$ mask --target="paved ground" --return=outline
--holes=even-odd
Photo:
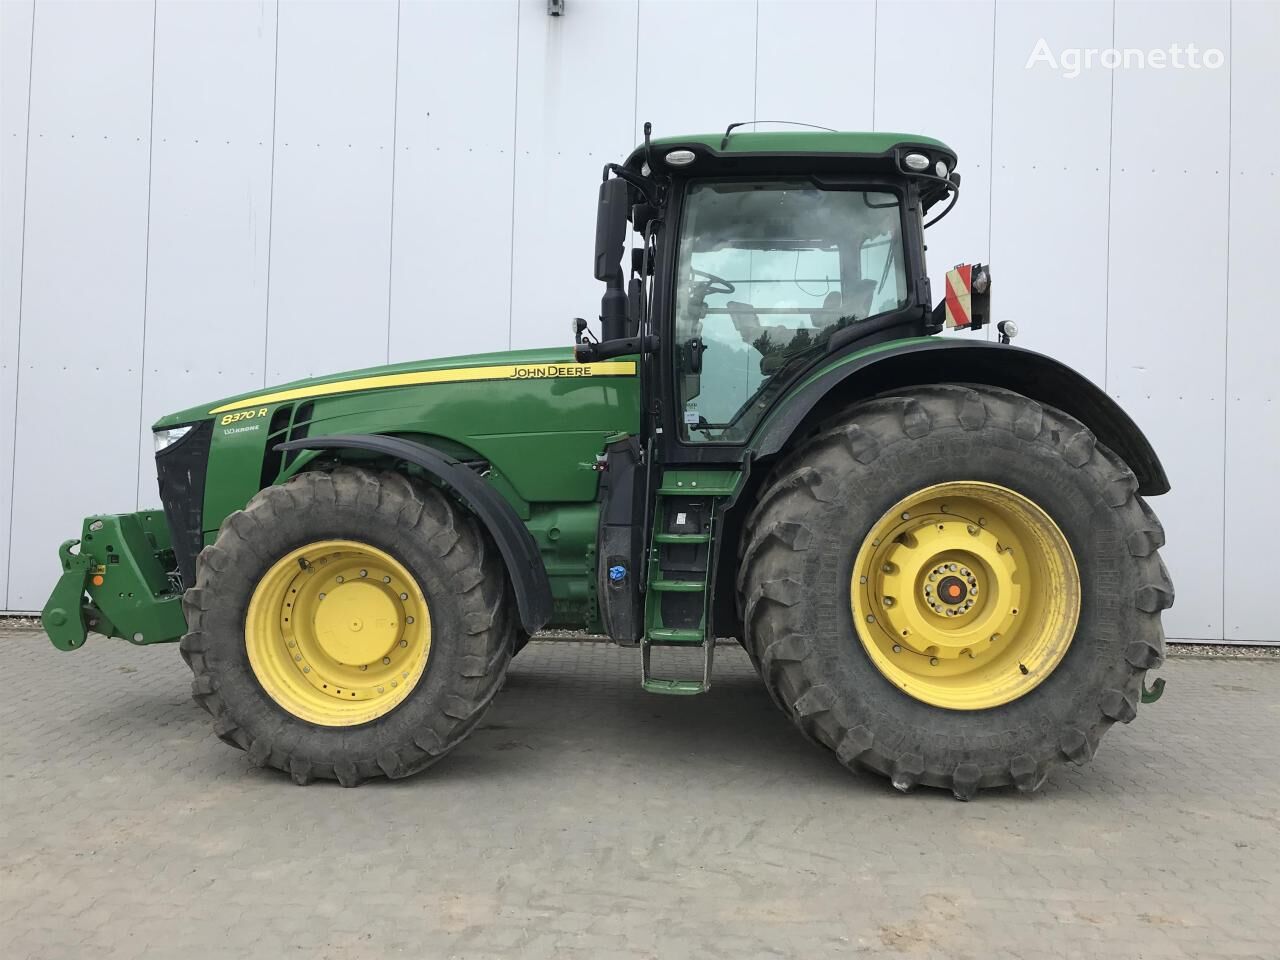
[[[508,685],[480,731],[441,765],[415,779],[348,790],[323,784],[301,789],[214,740],[206,716],[188,700],[188,674],[174,647],[138,648],[99,639],[77,653],[57,653],[35,632],[8,632],[0,644],[0,957],[26,957],[733,957],[1152,958],[1276,957],[1280,934],[1280,661],[1172,661],[1166,699],[1110,735],[1092,766],[1060,770],[1035,797],[999,792],[965,805],[933,791],[902,797],[877,779],[849,774],[798,736],[774,710],[739,651],[722,647],[712,694],[688,699],[645,696],[637,689],[635,652],[592,643],[535,643],[515,662]]]

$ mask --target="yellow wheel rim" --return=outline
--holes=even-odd
[[[350,726],[366,723],[391,711],[413,690],[425,671],[431,644],[431,626],[427,600],[413,575],[390,554],[367,544],[346,540],[328,540],[302,546],[274,562],[255,588],[246,614],[245,635],[249,662],[262,688],[277,704],[296,717],[323,726]]]
[[[1068,650],[1078,622],[1081,592],[1079,576],[1071,548],[1055,522],[1031,500],[1002,486],[980,482],[950,482],[927,487],[899,501],[875,523],[858,550],[853,566],[851,597],[854,624],[864,648],[882,674],[912,697],[937,706],[961,711],[996,707],[1027,694],[1050,675]]]

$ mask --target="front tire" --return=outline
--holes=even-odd
[[[1173,589],[1158,553],[1164,530],[1141,498],[1132,472],[1074,418],[1018,394],[996,388],[938,384],[863,402],[793,452],[772,475],[747,523],[738,582],[747,644],[774,699],[808,737],[832,749],[844,765],[876,771],[904,792],[920,784],[948,789],[965,800],[982,788],[1007,784],[1034,791],[1060,761],[1086,762],[1109,726],[1134,719],[1146,671],[1161,664],[1165,648],[1159,613],[1173,602]],[[936,592],[943,581],[956,598],[946,605]]]
[[[455,747],[477,723],[501,685],[514,643],[506,576],[497,552],[476,522],[436,488],[414,483],[402,475],[344,467],[329,473],[307,473],[261,492],[223,523],[216,542],[200,554],[195,585],[182,600],[189,627],[180,647],[194,674],[192,695],[213,716],[216,735],[246,752],[253,762],[288,772],[298,784],[329,778],[351,787],[373,777],[401,778],[426,768]]]

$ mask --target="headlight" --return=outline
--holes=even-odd
[[[192,430],[193,424],[177,427],[153,431],[155,453],[159,453],[171,446],[186,435]]]
[[[907,168],[913,171],[922,172],[928,169],[930,162],[928,157],[919,153],[909,153],[903,158],[903,162]]]

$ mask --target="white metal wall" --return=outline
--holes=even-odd
[[[1178,603],[1166,621],[1172,636],[1273,641],[1269,547],[1280,540],[1280,523],[1267,498],[1280,471],[1275,342],[1267,286],[1280,251],[1280,60],[1280,2],[1034,0],[568,0],[565,17],[547,17],[545,0],[168,0],[0,0],[0,165],[0,610],[37,610],[57,573],[54,550],[86,514],[155,502],[147,425],[162,412],[282,379],[398,359],[566,342],[568,317],[591,314],[600,293],[588,270],[599,167],[628,153],[647,118],[661,135],[722,129],[729,121],[791,119],[848,129],[902,130],[936,135],[959,150],[965,187],[957,211],[930,236],[934,274],[963,259],[993,261],[998,315],[1022,322],[1022,344],[1059,356],[1105,386],[1146,428],[1164,459],[1175,491],[1154,503],[1165,520]],[[1226,52],[1220,70],[1085,70],[1076,77],[1025,64],[1040,37],[1053,49],[1196,45]]]

